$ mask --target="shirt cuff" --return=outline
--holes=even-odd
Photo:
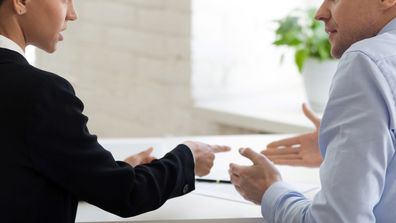
[[[264,217],[265,222],[275,222],[275,212],[278,205],[280,199],[286,194],[293,191],[296,191],[292,186],[282,181],[280,181],[273,184],[267,189],[262,198],[261,204],[261,208],[263,219]]]

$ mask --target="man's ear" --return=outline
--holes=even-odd
[[[30,0],[12,0],[13,8],[16,14],[17,13],[18,15],[22,15],[26,13],[27,11],[27,4],[28,4]]]
[[[378,0],[381,5],[381,8],[385,10],[389,9],[396,6],[396,0]]]

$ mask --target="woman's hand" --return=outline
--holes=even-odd
[[[267,145],[267,149],[260,152],[269,158],[273,163],[280,165],[302,166],[309,167],[316,167],[320,166],[323,160],[320,151],[318,141],[318,133],[320,125],[320,120],[313,112],[309,110],[305,104],[303,104],[303,111],[306,117],[314,124],[316,128],[314,132],[293,137],[275,141]]]
[[[231,150],[232,149],[228,146],[214,145],[210,145],[205,143],[194,141],[185,141],[183,144],[190,148],[191,151],[195,160],[194,162],[195,164],[195,175],[198,176],[204,176],[210,173],[211,168],[213,167],[216,152],[217,153],[223,152],[227,152]]]
[[[146,164],[150,163],[152,160],[156,159],[155,157],[151,156],[151,154],[153,151],[154,150],[153,147],[151,147],[143,151],[133,155],[125,159],[124,161],[134,167],[139,165]]]

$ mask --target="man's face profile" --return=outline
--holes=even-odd
[[[379,27],[382,15],[381,11],[379,9],[379,5],[377,0],[324,0],[316,15],[316,19],[323,21],[326,27],[326,32],[328,33],[330,42],[332,47],[331,52],[332,56],[339,59],[347,49],[353,44],[361,40],[375,36],[382,27]]]

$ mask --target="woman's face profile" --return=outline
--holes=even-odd
[[[67,28],[67,22],[76,20],[77,18],[76,12],[73,4],[73,0],[25,0],[26,12],[21,17],[21,25],[26,45],[30,44],[50,53],[54,52],[56,49],[57,42],[64,40],[61,32]]]

